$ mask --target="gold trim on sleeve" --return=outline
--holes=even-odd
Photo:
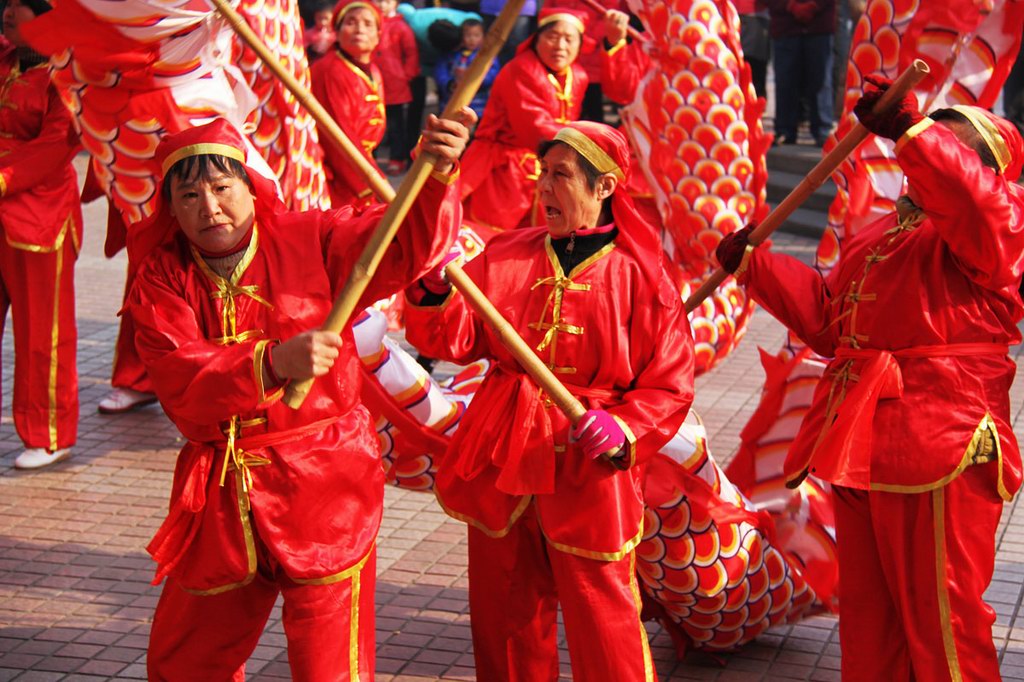
[[[629,466],[628,468],[632,468],[636,464],[637,448],[637,438],[626,422],[616,415],[611,416],[620,427],[626,436],[626,445],[628,446]]]
[[[753,253],[756,247],[751,244],[747,244],[745,247],[743,256],[739,265],[732,275],[738,280],[746,273]]]
[[[895,146],[894,153],[898,156],[901,151],[906,145],[911,140],[935,124],[935,121],[927,117],[912,126],[900,137]]]
[[[605,51],[609,57],[613,56],[627,45],[628,43],[627,39],[624,37],[617,42]]]
[[[433,171],[430,173],[430,177],[447,186],[455,183],[459,179],[461,172],[460,166],[456,164],[452,172],[448,174],[437,172],[439,171]]]

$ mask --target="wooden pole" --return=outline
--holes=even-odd
[[[587,410],[578,399],[570,393],[555,375],[540,359],[535,352],[491,303],[475,283],[454,260],[446,266],[446,275],[473,309],[496,333],[507,350],[509,350],[525,371],[565,414],[574,426],[582,417]]]
[[[361,297],[377,269],[388,247],[433,169],[437,159],[433,154],[421,153],[416,159],[396,194],[383,198],[390,203],[380,222],[363,251],[323,325],[322,330],[338,333],[347,325]],[[494,59],[503,46],[525,0],[509,0],[486,35],[484,44],[442,114],[443,118],[451,118],[474,98]],[[313,378],[302,381],[293,381],[288,386],[282,402],[294,409],[300,407],[314,382]]]
[[[822,158],[808,174],[750,234],[749,243],[754,246],[761,244],[826,180],[870,133],[859,121],[853,127],[826,156]],[[929,68],[924,61],[917,59],[893,83],[874,107],[876,113],[884,110],[902,98],[929,73]],[[687,313],[691,312],[716,290],[730,274],[719,267],[687,300],[685,304]]]
[[[394,191],[386,180],[363,155],[362,150],[352,143],[331,116],[311,93],[275,57],[247,23],[243,17],[228,4],[227,0],[212,0],[218,11],[239,36],[260,58],[263,62],[282,82],[285,86],[309,112],[316,122],[322,137],[325,132],[329,142],[335,144],[352,162],[365,177],[375,195],[383,201],[388,201],[394,197]]]

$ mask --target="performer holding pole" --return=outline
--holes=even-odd
[[[878,220],[844,243],[840,261],[827,277],[789,257],[753,247],[749,229],[726,236],[717,250],[719,262],[746,286],[751,295],[820,355],[832,357],[785,462],[786,477],[795,484],[810,472],[833,484],[840,572],[840,624],[843,682],[886,680],[998,680],[1001,673],[991,630],[996,614],[982,599],[994,571],[996,531],[1004,501],[1010,500],[1021,484],[1021,458],[1011,425],[1009,391],[1016,370],[1007,347],[1022,340],[1016,325],[1024,314],[1018,290],[1024,265],[1024,191],[1016,184],[1024,157],[1024,144],[1013,124],[977,107],[958,106],[923,116],[913,95],[901,95],[896,105],[880,113],[875,105],[891,87],[885,79],[869,80],[872,85],[854,109],[863,126],[875,134],[896,141],[896,157],[908,181],[908,194],[897,201],[897,211]]]
[[[870,132],[859,123],[827,154],[771,213],[749,235],[748,242],[755,247],[764,241],[805,201],[821,186]],[[886,96],[874,102],[878,112],[897,102],[929,73],[928,65],[921,60],[915,60],[893,84]],[[686,309],[690,313],[713,292],[731,273],[720,267],[686,300]]]
[[[384,206],[372,207],[356,218],[351,208],[325,212],[284,213],[273,184],[245,165],[245,146],[237,131],[221,119],[165,138],[155,153],[163,172],[162,194],[154,216],[133,229],[128,249],[140,268],[128,304],[138,329],[136,344],[165,410],[187,441],[177,461],[169,514],[148,548],[158,564],[157,581],[167,578],[154,618],[147,665],[152,680],[239,679],[279,593],[284,595],[284,625],[293,679],[311,681],[372,679],[374,654],[374,556],[383,500],[383,475],[373,423],[358,398],[361,372],[352,334],[316,330],[356,263],[355,256],[383,219]],[[361,290],[363,306],[402,288],[444,257],[462,218],[453,171],[475,117],[468,108],[462,121],[429,118],[421,146],[438,163],[405,218],[394,244],[380,258],[381,269]],[[280,400],[286,382],[322,376],[301,410],[287,409]]]
[[[570,123],[540,147],[539,189],[547,226],[510,231],[494,237],[483,254],[466,265],[466,272],[500,307],[511,326],[588,409],[575,426],[529,378],[497,332],[470,308],[461,291],[452,292],[439,267],[408,290],[407,331],[409,340],[428,354],[460,363],[487,356],[497,361],[467,412],[438,473],[436,494],[449,515],[469,523],[470,608],[478,679],[493,680],[554,679],[558,674],[555,616],[560,603],[576,680],[655,680],[642,622],[633,551],[641,537],[643,509],[639,488],[644,461],[666,443],[684,419],[693,397],[693,341],[680,298],[663,268],[661,244],[653,229],[639,218],[623,188],[629,173],[629,147],[623,134],[601,123]],[[602,454],[620,463],[619,468],[597,459]]]

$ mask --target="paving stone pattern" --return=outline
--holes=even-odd
[[[105,206],[88,206],[85,245],[76,269],[81,413],[79,438],[72,460],[39,472],[16,472],[12,464],[21,447],[10,418],[12,347],[9,328],[3,340],[3,416],[0,431],[0,681],[144,679],[148,631],[159,588],[150,585],[154,567],[143,549],[164,515],[179,435],[157,406],[122,416],[98,416],[95,405],[106,394],[125,266],[123,255],[110,261],[101,256]],[[475,680],[469,627],[464,526],[444,516],[431,496],[389,488],[379,544],[377,599],[377,680]],[[669,637],[653,624],[647,625],[660,680],[756,681],[761,680],[838,680],[840,655],[835,617],[821,616],[772,630],[738,653],[716,659],[699,653],[677,662]],[[758,401],[762,378],[756,347],[777,351],[785,335],[781,327],[763,312],[756,313],[741,348],[711,374],[698,379],[696,406],[708,427],[714,454],[725,464],[738,445],[738,435]],[[1024,516],[1016,502],[1006,506],[1000,532],[996,576],[987,596],[999,615],[994,633],[1006,680],[1024,680],[1024,623],[1018,622],[1024,572]],[[250,679],[265,681],[289,679],[279,605],[247,667]],[[814,251],[812,240],[782,235],[775,245],[808,260]],[[1019,418],[1024,382],[1016,382],[1012,397],[1015,418]],[[563,641],[563,679],[571,679]]]

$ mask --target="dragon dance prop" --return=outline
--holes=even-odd
[[[205,0],[184,0],[172,3],[155,0],[67,0],[26,26],[25,32],[34,48],[51,57],[51,77],[72,113],[83,147],[92,156],[91,169],[95,181],[129,225],[151,214],[156,196],[158,171],[153,162],[154,150],[162,137],[216,117],[223,117],[242,131],[252,131],[247,163],[269,178],[278,179],[277,169],[290,192],[282,195],[298,209],[316,205],[323,178],[315,132],[305,133],[299,116],[290,134],[288,162],[274,151],[284,144],[261,122],[288,112],[280,98],[261,86],[261,100],[238,65],[244,56],[236,36]],[[290,35],[300,27],[271,29],[269,14],[248,17],[268,34]],[[272,5],[249,3],[250,12],[271,13]],[[278,40],[278,49],[295,51],[286,40]],[[308,65],[293,60],[296,69],[304,69],[308,81]]]
[[[765,190],[768,176],[764,157],[771,141],[761,124],[765,101],[757,98],[739,43],[739,18],[731,2],[706,0],[629,0],[630,9],[644,22],[651,67],[638,87],[633,103],[622,110],[622,119],[654,198],[666,238],[666,251],[682,271],[681,289],[685,299],[714,268],[713,252],[723,236],[766,216]],[[753,308],[744,291],[733,282],[726,282],[690,316],[696,344],[696,371],[707,372],[736,346],[744,331]]]
[[[755,508],[726,477],[710,453],[706,432],[697,419],[690,419],[649,464],[644,494],[647,501],[643,539],[637,549],[637,572],[644,590],[645,614],[659,619],[676,642],[680,653],[690,648],[731,652],[774,625],[791,622],[825,609],[833,599],[831,594],[821,594],[804,575],[803,535],[788,528],[791,548],[775,541],[780,536],[769,516]],[[436,469],[461,418],[490,367],[487,361],[476,361],[440,385],[393,340],[386,336],[387,323],[383,313],[369,308],[356,319],[353,329],[359,356],[370,381],[364,382],[364,401],[377,417],[377,429],[389,482],[405,489],[432,492]]]
[[[928,3],[898,0],[870,0],[853,33],[843,110],[835,135],[824,145],[826,154],[857,122],[851,110],[863,91],[864,77],[871,75],[891,76],[917,58],[928,64],[930,73],[915,89],[923,111],[958,103],[992,107],[1019,49],[1024,25],[1024,3],[998,1],[988,8],[971,0]],[[835,549],[825,536],[833,522],[829,486],[810,477],[795,490],[787,489],[780,473],[786,453],[799,428],[826,363],[813,355],[793,336],[775,356],[761,351],[766,380],[760,404],[741,435],[741,448],[726,471],[758,507],[771,510],[781,537],[783,529],[802,527],[802,560],[818,585],[834,584],[836,576],[828,576]],[[892,142],[872,136],[849,156],[833,176],[838,193],[829,210],[829,223],[816,252],[816,266],[824,275],[839,261],[841,242],[881,215],[891,211],[903,189],[904,177],[895,161]]]
[[[279,181],[283,196],[292,210],[327,209],[331,207],[329,193],[325,191],[325,179],[315,121],[293,94],[266,70],[257,54],[248,45],[240,45],[234,60],[259,102],[246,122],[249,138],[264,157]],[[310,72],[303,39],[303,27],[297,0],[241,0],[238,9],[254,32],[292,75],[308,89],[310,85]]]

